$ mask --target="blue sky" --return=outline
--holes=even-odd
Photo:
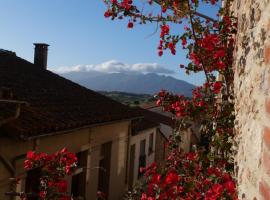
[[[103,14],[106,8],[102,0],[9,0],[0,0],[0,28],[1,26],[0,48],[15,51],[17,55],[30,61],[33,61],[34,50],[33,43],[38,42],[44,42],[50,44],[49,51],[48,65],[50,69],[54,69],[65,66],[86,65],[95,65],[113,60],[129,64],[144,63],[156,63],[170,70],[175,71],[174,77],[196,84],[201,84],[204,80],[203,75],[199,74],[190,76],[185,75],[184,71],[179,70],[179,63],[186,63],[185,52],[178,51],[176,56],[172,56],[168,51],[163,57],[158,57],[156,49],[159,39],[159,33],[149,37],[155,30],[156,25],[136,26],[131,30],[126,28],[127,21],[112,21],[104,18]],[[204,8],[203,11],[207,12],[211,14],[213,12],[208,8]]]

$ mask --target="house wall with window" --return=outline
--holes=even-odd
[[[181,136],[180,149],[184,152],[186,153],[191,151],[194,145],[196,145],[200,142],[201,138],[200,131],[200,123],[197,123],[193,122],[190,128],[186,129],[188,130],[181,131]]]
[[[131,187],[139,180],[140,176],[140,175],[139,171],[140,167],[146,167],[148,166],[155,161],[155,154],[156,146],[155,148],[156,141],[157,127],[153,127],[153,128],[146,129],[139,132],[134,135],[130,137],[129,152],[130,156],[129,157],[129,186]]]
[[[164,163],[166,159],[165,158],[167,157],[169,149],[167,148],[166,147],[168,142],[168,138],[159,130],[158,129],[156,134],[155,149],[155,160],[158,164],[162,164]]]
[[[108,200],[116,200],[121,198],[126,188],[126,167],[129,127],[130,121],[125,121],[112,123],[107,125],[96,126],[96,127],[80,129],[62,134],[44,137],[24,142],[1,136],[0,139],[0,155],[4,155],[4,159],[14,168],[14,172],[4,164],[3,158],[0,159],[0,199],[10,199],[3,194],[11,190],[11,182],[9,179],[12,177],[20,177],[21,181],[16,188],[17,192],[25,191],[26,185],[27,174],[23,167],[23,164],[27,151],[32,150],[39,152],[53,153],[65,147],[72,152],[77,153],[79,160],[79,166],[74,176],[68,179],[69,185],[69,192],[82,197],[85,199],[96,199],[99,177],[99,162],[101,159],[101,145],[111,141],[111,152],[109,160],[110,164],[110,173],[108,185],[109,196]],[[117,184],[114,183],[117,179]]]
[[[89,170],[89,174],[88,179],[89,189],[87,192],[89,199],[96,199],[96,193],[99,187],[104,188],[108,191],[108,200],[117,200],[121,198],[127,188],[126,183],[127,156],[128,144],[129,122],[123,122],[116,125],[113,124],[106,127],[96,127],[91,130],[91,140],[90,153],[91,157],[90,162],[91,169]],[[110,169],[101,169],[99,168],[103,161],[105,162],[105,166],[108,165],[106,160],[109,160],[110,164]],[[105,181],[104,178],[101,173],[105,176]]]
[[[23,179],[16,189],[19,192],[27,190],[37,192],[29,183],[33,183],[32,179],[39,179],[38,170],[32,171],[27,174],[23,168],[23,164],[27,151],[32,150],[39,152],[52,153],[65,147],[70,151],[77,154],[79,160],[78,169],[72,177],[68,178],[70,192],[76,197],[80,196],[87,200],[94,200],[98,189],[104,189],[108,196],[107,200],[117,200],[122,196],[125,189],[129,127],[133,119],[142,117],[127,106],[115,101],[66,79],[46,69],[48,44],[35,44],[35,62],[43,60],[35,64],[17,56],[16,53],[4,50],[0,51],[0,140],[0,199],[15,199],[7,197],[4,193],[11,190],[10,178],[18,176]],[[15,106],[1,106],[4,102],[16,102]]]

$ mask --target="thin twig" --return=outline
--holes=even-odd
[[[156,27],[154,32],[146,36],[146,38],[148,38],[154,35],[155,34],[156,34],[159,29],[158,28],[159,23],[157,21],[156,23]]]
[[[197,42],[198,44],[198,40],[194,30],[194,25],[193,20],[192,16],[193,17],[191,13],[192,12],[190,12],[189,11],[189,15],[191,25],[192,33],[196,44]],[[207,82],[210,83],[208,75],[204,66],[203,61],[202,63],[202,67],[206,77]],[[191,7],[190,6],[189,0],[188,1],[188,10],[191,11]]]

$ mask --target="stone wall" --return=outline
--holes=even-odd
[[[238,177],[239,199],[257,199],[270,200],[270,0],[234,0],[233,5],[233,10],[238,20],[238,31],[235,55],[235,61],[234,65],[235,69],[235,87],[236,103],[235,107],[236,113],[236,126],[235,130],[237,137],[236,171]]]

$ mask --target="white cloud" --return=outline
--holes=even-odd
[[[128,64],[114,60],[110,60],[110,61],[95,65],[90,64],[88,65],[78,65],[70,67],[60,67],[55,70],[52,70],[58,73],[79,72],[84,72],[95,71],[107,73],[133,72],[142,73],[151,73],[170,74],[174,74],[175,72],[171,70],[166,68],[163,66],[156,63],[144,63]]]

